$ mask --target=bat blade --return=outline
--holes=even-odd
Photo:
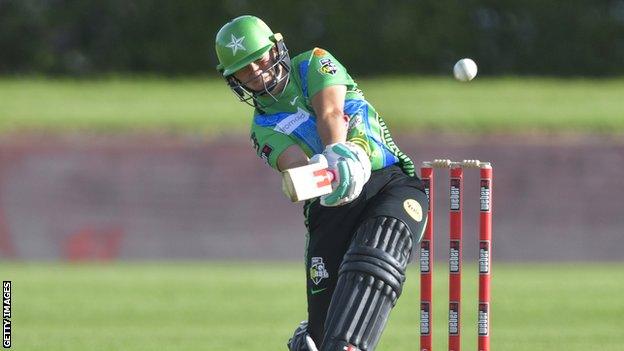
[[[333,178],[333,173],[326,168],[323,164],[318,163],[314,163],[309,165],[288,169],[282,172],[284,188],[291,201],[294,202],[303,201],[323,195],[331,193],[333,189],[331,185]]]

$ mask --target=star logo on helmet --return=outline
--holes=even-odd
[[[246,49],[242,44],[242,43],[245,38],[245,36],[239,37],[241,38],[236,38],[234,34],[232,34],[231,37],[231,42],[225,46],[232,49],[232,55],[235,56],[238,50],[246,51]]]

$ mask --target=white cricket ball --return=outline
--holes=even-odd
[[[463,58],[456,63],[453,69],[454,76],[458,81],[466,82],[472,80],[477,74],[477,66],[475,62],[469,58]]]

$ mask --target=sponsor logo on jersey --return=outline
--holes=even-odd
[[[294,130],[304,123],[309,120],[310,114],[304,110],[298,107],[297,112],[292,114],[285,118],[281,121],[275,126],[274,130],[284,134],[290,135]]]
[[[253,147],[257,154],[259,151],[259,143],[255,133],[256,132],[252,133],[250,137],[252,144]]]
[[[329,278],[329,275],[325,267],[322,257],[311,257],[310,274],[310,278],[315,285],[317,285],[324,279]]]
[[[327,58],[323,58],[318,61],[321,65],[320,69],[319,67],[319,72],[323,74],[328,74],[333,75],[337,73],[337,68],[331,59]]]
[[[404,201],[403,206],[407,214],[411,217],[417,222],[421,222],[423,218],[423,213],[421,205],[415,200],[413,199],[408,199]]]
[[[290,102],[291,105],[294,106],[296,102],[299,97],[299,95],[298,95],[294,97]]]
[[[349,131],[355,128],[363,123],[363,118],[360,112],[355,114],[349,117],[348,115],[344,115],[348,118],[348,129]]]
[[[270,145],[266,144],[265,144],[262,149],[261,154],[262,159],[263,159],[268,163],[269,163],[269,159],[271,152],[272,154],[273,149]]]

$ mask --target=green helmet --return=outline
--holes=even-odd
[[[267,101],[262,102],[259,96],[269,96],[273,102],[277,101],[284,88],[280,92],[276,92],[278,85],[284,87],[288,84],[290,69],[290,58],[282,37],[280,33],[273,33],[269,27],[260,19],[254,16],[246,15],[238,17],[227,23],[217,33],[215,46],[219,62],[217,69],[240,100],[255,107],[268,105]],[[241,82],[234,77],[234,73],[260,58],[275,46],[277,53],[271,55],[273,61],[270,67],[263,72],[271,72],[272,79],[268,82],[263,82],[263,89],[255,91],[244,85],[249,82]],[[263,79],[261,75],[253,79]]]
[[[216,51],[219,62],[217,69],[221,72],[224,77],[229,76],[261,57],[270,49],[275,45],[275,35],[267,25],[260,19],[254,16],[246,15],[236,18],[224,25],[219,31],[216,36]]]

